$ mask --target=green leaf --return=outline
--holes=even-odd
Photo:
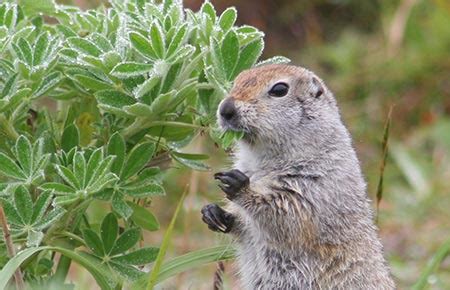
[[[236,249],[231,245],[222,245],[214,247],[195,251],[176,257],[162,264],[161,269],[155,283],[159,283],[167,279],[185,271],[199,267],[214,262],[227,260],[234,259],[236,255]]]
[[[111,74],[117,77],[122,78],[127,78],[135,76],[139,76],[144,74],[147,73],[153,69],[153,65],[151,64],[140,63],[134,62],[123,62],[115,66],[111,72]]]
[[[135,179],[129,184],[127,184],[128,187],[128,185],[132,186],[141,184],[145,184],[149,182],[156,182],[156,176],[161,173],[161,171],[159,167],[150,167],[143,169],[139,174],[136,179]]]
[[[196,170],[202,171],[206,171],[210,169],[208,166],[201,162],[197,160],[190,159],[184,158],[183,157],[176,154],[172,153],[172,158],[183,165]]]
[[[75,153],[73,160],[73,172],[76,178],[79,182],[81,188],[85,188],[86,176],[86,161],[82,152],[79,151]]]
[[[21,180],[25,180],[26,179],[26,175],[24,173],[15,162],[3,153],[0,152],[0,173],[1,173],[5,176],[10,177]]]
[[[164,235],[163,240],[152,270],[148,277],[148,283],[146,287],[147,290],[153,290],[155,285],[160,274],[162,264],[167,250],[171,240],[171,235],[175,225],[176,220],[181,209],[188,192],[187,187],[180,199],[173,215],[170,223]]]
[[[75,124],[70,124],[65,128],[61,138],[61,149],[66,152],[68,152],[73,148],[78,146],[79,142],[79,131]]]
[[[206,1],[205,1],[200,9],[202,13],[204,13],[209,16],[212,22],[215,23],[216,21],[216,12],[213,6],[210,2]]]
[[[86,180],[85,185],[88,185],[97,180],[94,179],[98,177],[94,175],[96,172],[101,165],[103,160],[103,147],[99,147],[101,148],[98,148],[93,152],[89,158],[88,164],[87,165],[86,176]]]
[[[48,32],[44,32],[39,35],[36,41],[34,48],[33,61],[33,65],[35,66],[40,65],[47,56],[46,54],[48,49],[49,41],[49,36]]]
[[[225,36],[221,46],[222,61],[224,66],[226,76],[228,80],[233,80],[233,72],[238,60],[239,56],[239,42],[235,32],[231,29]]]
[[[209,156],[205,154],[196,154],[188,153],[176,152],[172,152],[172,154],[185,159],[194,160],[204,160],[209,159]]]
[[[141,232],[139,228],[131,228],[122,233],[117,240],[111,252],[111,255],[114,255],[125,252],[137,244],[141,236]]]
[[[80,183],[72,172],[72,171],[68,169],[68,168],[61,165],[56,165],[56,169],[58,173],[64,180],[66,182],[72,187],[75,189],[80,189]]]
[[[31,144],[27,138],[25,136],[21,135],[17,140],[14,148],[15,150],[15,154],[22,168],[23,172],[25,172],[28,176],[32,174],[33,164],[32,148]]]
[[[121,180],[125,180],[134,175],[144,167],[151,159],[155,151],[155,147],[154,143],[150,142],[146,142],[138,145],[133,148],[130,152],[127,157],[126,164],[122,171]]]
[[[35,254],[41,251],[53,251],[61,253],[63,255],[68,257],[82,266],[91,273],[102,290],[113,290],[118,281],[115,278],[113,274],[105,265],[101,264],[100,260],[85,253],[75,251],[59,247],[49,247],[46,246],[40,247],[29,248],[21,251],[8,261],[8,262],[0,271],[0,290],[6,289],[8,282],[12,277],[16,269],[20,267],[22,263]]]
[[[22,185],[17,187],[14,193],[14,203],[18,213],[23,221],[24,225],[31,225],[31,220],[33,212],[33,202],[29,193],[26,187]]]
[[[133,212],[132,208],[128,206],[126,202],[122,199],[124,199],[124,194],[119,191],[115,191],[113,196],[112,199],[112,207],[115,212],[125,219],[127,219],[131,216]]]
[[[42,219],[38,221],[34,224],[34,228],[41,231],[43,230],[60,219],[60,218],[66,211],[63,209],[58,207],[56,208],[45,215]]]
[[[34,65],[33,64],[33,51],[29,42],[23,38],[22,37],[18,39],[17,45],[21,53],[22,59],[24,62],[30,66]]]
[[[108,144],[107,153],[107,154],[116,156],[116,157],[111,166],[111,172],[115,173],[116,175],[120,175],[124,163],[125,157],[126,147],[125,142],[122,136],[117,132],[110,137]]]
[[[157,58],[157,54],[153,48],[151,42],[146,38],[140,34],[136,32],[131,32],[129,35],[131,43],[135,49],[139,52],[145,57],[149,58],[150,59],[155,59]]]
[[[135,116],[142,117],[146,117],[151,116],[153,112],[151,110],[150,106],[147,105],[142,103],[135,103],[134,105],[122,107],[128,113]]]
[[[134,94],[137,99],[141,99],[141,98],[152,90],[160,80],[161,78],[159,75],[153,74],[151,76],[140,85],[137,88],[134,93]]]
[[[157,184],[151,183],[147,183],[149,184],[145,184],[134,186],[133,185],[127,186],[122,188],[127,195],[134,198],[142,198],[154,196],[160,196],[165,195],[165,193],[164,188]]]
[[[2,205],[8,221],[10,224],[23,225],[22,219],[19,215],[15,207],[12,203],[7,200],[3,199],[0,199]]]
[[[174,54],[174,55],[168,58],[167,61],[169,63],[173,65],[183,61],[189,60],[191,56],[195,51],[195,47],[194,47],[190,45],[185,45],[176,50]]]
[[[151,231],[155,231],[159,229],[160,225],[158,221],[154,215],[149,211],[145,208],[139,205],[132,202],[127,202],[128,205],[132,208],[133,212],[133,213],[130,218],[132,219],[134,223],[140,227],[146,230]]]
[[[75,194],[70,194],[62,196],[57,196],[54,200],[54,204],[58,206],[63,206],[71,204],[79,200],[81,195],[73,193]]]
[[[164,34],[163,36],[161,27],[155,21],[150,29],[150,35],[152,46],[158,58],[163,59],[165,52],[165,45]]]
[[[168,48],[167,53],[168,56],[172,56],[177,49],[181,46],[184,41],[186,37],[188,28],[187,24],[183,24],[183,25],[179,27]]]
[[[283,56],[275,56],[257,63],[256,66],[261,66],[271,64],[286,64],[290,62],[291,61],[290,59]]]
[[[20,266],[23,262],[36,253],[42,250],[45,247],[40,247],[42,248],[28,248],[19,252],[15,256],[11,258],[8,262],[0,271],[0,290],[4,290],[8,288],[7,287],[9,281],[12,277],[15,272]]]
[[[115,270],[117,274],[124,278],[128,281],[135,281],[141,277],[144,273],[136,268],[132,266],[116,262],[112,259],[111,259],[108,264],[111,268]]]
[[[74,79],[79,82],[82,86],[95,91],[103,90],[107,90],[113,88],[113,84],[105,82],[102,80],[92,77],[84,75],[78,74],[73,76]]]
[[[29,88],[22,88],[16,92],[5,102],[7,102],[2,108],[0,104],[0,113],[8,110],[15,107],[23,101],[27,101],[22,99],[24,99],[30,95],[31,91],[31,89]]]
[[[99,237],[93,230],[89,229],[84,229],[83,231],[82,229],[83,238],[85,242],[87,247],[95,254],[100,257],[103,257],[105,253],[104,251],[102,242]]]
[[[65,37],[67,38],[72,37],[76,37],[77,35],[77,34],[73,29],[68,26],[60,24],[57,24],[56,27],[59,32]]]
[[[170,103],[174,97],[175,93],[175,91],[170,91],[170,92],[163,94],[158,95],[155,100],[151,103],[150,107],[153,114],[157,115],[163,112],[167,111],[167,107]]]
[[[67,39],[66,40],[70,46],[81,53],[96,57],[99,57],[102,53],[101,49],[97,47],[94,43],[89,40],[83,38],[75,37],[71,37]]]
[[[144,265],[153,262],[156,258],[159,251],[159,248],[153,247],[145,247],[147,248],[142,248],[124,255],[118,256],[111,259],[113,260],[120,263],[130,265]]]
[[[64,194],[73,193],[75,192],[74,188],[68,186],[64,184],[49,182],[51,183],[46,183],[42,184],[39,188],[42,190],[48,190],[52,191],[56,194],[60,194],[58,195]]]
[[[109,40],[104,36],[98,33],[95,32],[91,34],[89,36],[93,43],[95,43],[103,52],[107,52],[111,50],[113,50],[113,48]]]
[[[118,91],[112,90],[104,90],[96,93],[95,96],[99,102],[100,103],[106,105],[110,107],[117,108],[121,109],[123,106],[130,105],[134,104],[136,101],[134,98],[124,93]]]
[[[30,16],[36,15],[41,13],[47,15],[53,15],[56,11],[56,5],[54,1],[55,0],[19,0],[19,2],[25,14],[25,15]]]
[[[51,73],[44,77],[42,81],[39,86],[33,94],[33,98],[36,98],[41,96],[47,93],[58,85],[59,82],[62,81],[63,77],[62,73],[58,71],[54,71],[56,72]]]
[[[1,98],[5,98],[13,94],[15,90],[18,73],[13,73],[8,79],[4,85],[0,96]]]
[[[33,213],[31,219],[33,223],[42,219],[49,206],[52,201],[52,195],[50,191],[45,191],[41,193],[40,193],[34,205]]]
[[[231,79],[234,79],[238,74],[244,70],[251,68],[256,62],[260,56],[262,52],[264,45],[263,39],[259,39],[259,40],[252,42],[243,48],[240,53],[238,62],[237,63],[231,76]]]
[[[101,237],[106,256],[107,255],[109,255],[114,245],[118,232],[118,224],[117,219],[113,213],[108,213],[103,220],[101,227]]]
[[[226,32],[232,28],[237,18],[237,13],[236,8],[232,7],[229,7],[222,13],[219,19],[219,26],[221,27],[224,32]]]

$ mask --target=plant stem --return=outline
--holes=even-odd
[[[15,256],[15,251],[14,247],[9,230],[8,224],[4,212],[2,205],[0,205],[0,221],[2,228],[5,241],[6,249],[7,247],[8,256],[11,258]],[[19,267],[18,267],[14,275],[16,286],[16,288],[20,290],[25,288],[24,285],[23,277]]]

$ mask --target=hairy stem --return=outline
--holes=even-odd
[[[7,249],[8,255],[11,258],[15,256],[15,251],[14,247],[9,230],[8,224],[7,221],[2,205],[0,203],[0,222],[2,227],[3,235],[5,240],[5,244]],[[16,286],[16,288],[20,290],[25,288],[24,285],[23,277],[21,272],[20,267],[18,267],[14,275]]]

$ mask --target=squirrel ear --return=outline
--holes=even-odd
[[[319,98],[324,92],[324,89],[320,81],[314,76],[313,75],[312,82],[314,86],[313,85],[313,90],[312,94],[315,98]]]

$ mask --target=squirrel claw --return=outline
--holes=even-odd
[[[205,206],[201,209],[202,216],[202,220],[207,224],[209,229],[213,231],[226,233],[230,232],[231,229],[234,222],[234,217],[229,213],[224,210],[216,204],[209,204]]]
[[[215,179],[220,181],[223,184],[219,184],[219,187],[227,194],[227,198],[231,200],[236,197],[237,193],[249,185],[249,179],[244,173],[236,169],[226,172],[220,172],[215,174],[214,177]]]

